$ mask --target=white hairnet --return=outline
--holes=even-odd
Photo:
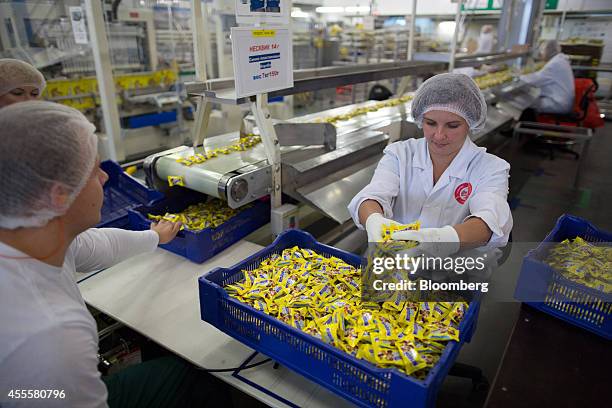
[[[493,31],[493,26],[488,24],[486,24],[481,27],[481,33],[492,33]]]
[[[22,227],[35,227],[44,226],[53,218],[64,214],[87,182],[95,164],[97,152],[97,138],[94,133],[95,128],[78,110],[59,104],[40,101],[29,101],[0,108],[0,228],[11,229]],[[67,195],[62,203],[53,202],[51,193],[55,186]]]
[[[555,56],[557,54],[561,52],[561,48],[559,44],[556,40],[547,40],[542,43],[540,47],[540,52],[541,50],[542,57],[544,60],[548,60]]]
[[[47,84],[43,76],[38,70],[28,63],[14,59],[0,59],[0,96],[4,95],[17,88],[25,86],[30,86],[38,88],[41,94]]]
[[[486,120],[487,106],[484,97],[476,83],[467,75],[455,73],[443,73],[430,78],[424,82],[417,91],[411,105],[411,113],[417,125],[422,128],[423,115],[428,112],[434,110],[438,110],[450,112],[458,115],[465,119],[471,131],[482,129]]]

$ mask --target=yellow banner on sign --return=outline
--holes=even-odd
[[[274,37],[276,34],[276,30],[265,30],[261,29],[263,30],[253,30],[252,33],[253,37]]]

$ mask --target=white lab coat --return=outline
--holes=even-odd
[[[486,53],[490,53],[493,51],[494,41],[494,32],[488,33],[481,33],[479,37],[478,43],[478,47],[475,53],[478,54]]]
[[[541,95],[532,107],[542,113],[568,113],[572,111],[575,96],[574,81],[574,77],[569,59],[565,54],[559,53],[547,62],[541,70],[530,74],[522,75],[520,79],[541,89]]]
[[[32,258],[9,246],[0,242],[0,368],[0,406],[5,407],[107,407],[107,391],[97,368],[98,338],[96,323],[87,309],[75,280],[75,271],[86,272],[106,268],[136,254],[153,251],[157,246],[159,239],[154,231],[127,231],[109,228],[88,230],[79,235],[69,247],[62,267],[55,267]],[[7,398],[9,390],[63,390],[66,397],[34,400]]]
[[[468,136],[462,148],[435,185],[433,185],[433,167],[425,138],[413,139],[397,142],[387,146],[370,183],[353,198],[348,207],[354,221],[359,228],[363,228],[359,221],[358,209],[362,202],[368,199],[376,200],[383,208],[385,217],[404,224],[419,220],[423,228],[432,228],[460,224],[470,217],[478,217],[486,223],[493,233],[489,243],[496,246],[502,246],[506,244],[513,225],[513,219],[507,202],[509,170],[510,166],[506,161],[486,152],[485,148],[477,147]]]

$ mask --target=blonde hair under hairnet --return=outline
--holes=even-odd
[[[38,88],[41,94],[47,84],[43,76],[38,70],[28,63],[14,59],[0,59],[0,96],[2,96],[17,88],[25,86],[30,86]]]
[[[424,114],[430,111],[435,110],[450,112],[458,115],[465,119],[471,131],[481,130],[486,121],[487,107],[484,96],[473,79],[464,74],[452,73],[444,73],[432,77],[427,80],[419,87],[411,104],[411,113],[417,125],[421,128]]]
[[[65,213],[88,180],[95,164],[97,152],[97,138],[94,133],[95,128],[78,110],[59,104],[40,101],[29,101],[8,106],[0,110],[0,191],[0,228],[11,229],[22,227],[38,227],[46,225],[50,220]],[[67,193],[66,200],[60,204],[52,202],[52,192],[53,187],[59,187]]]

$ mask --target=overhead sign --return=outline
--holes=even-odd
[[[72,28],[73,33],[76,44],[88,44],[88,40],[87,31],[85,23],[85,17],[83,11],[81,7],[69,7],[69,10]]]
[[[255,24],[264,23],[280,25],[289,25],[291,6],[291,0],[236,0],[236,19],[239,24]]]
[[[232,27],[231,32],[232,51],[236,93],[237,97],[243,97],[293,87],[293,62],[291,33],[287,27],[277,28]]]

